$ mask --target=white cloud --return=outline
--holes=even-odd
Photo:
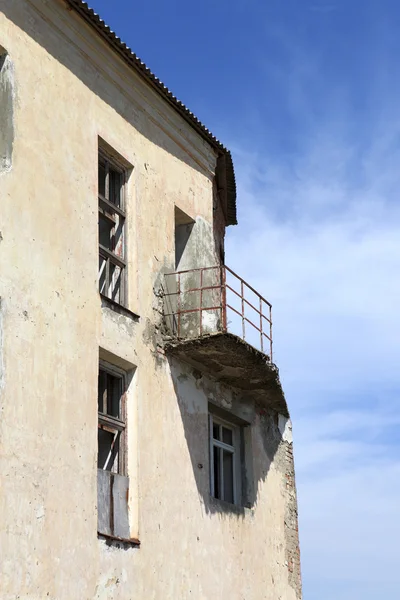
[[[400,583],[400,575],[396,570],[400,529],[397,518],[397,509],[400,502],[400,434],[400,408],[396,402],[400,387],[398,371],[400,318],[400,212],[397,200],[400,179],[393,167],[394,159],[387,160],[388,148],[394,137],[382,135],[361,154],[345,145],[340,131],[324,145],[325,136],[312,136],[291,165],[273,160],[270,156],[248,155],[236,148],[235,162],[238,181],[239,227],[229,230],[227,242],[227,263],[273,303],[275,353],[294,422],[295,452],[299,498],[301,545],[305,600],[374,600],[384,592],[392,595]],[[346,161],[351,162],[355,171],[350,173]],[[400,165],[400,152],[397,148],[397,158]]]
[[[372,600],[398,597],[400,574],[397,568],[400,527],[397,516],[400,499],[400,341],[400,124],[398,68],[393,58],[395,34],[391,27],[388,6],[361,7],[358,32],[327,28],[312,37],[311,21],[301,22],[293,4],[293,15],[280,9],[266,26],[269,54],[260,52],[257,94],[248,93],[249,116],[244,112],[236,117],[243,133],[237,140],[221,135],[233,152],[238,188],[239,227],[228,229],[226,256],[228,265],[273,303],[275,357],[292,416],[299,505],[304,600]],[[345,61],[345,48],[355,51]],[[346,2],[337,7],[347,15]]]
[[[276,358],[285,374],[306,380],[314,388],[322,382],[325,390],[328,384],[334,389],[346,388],[348,380],[352,387],[357,377],[363,388],[384,380],[386,384],[397,383],[397,340],[393,333],[399,325],[400,279],[393,275],[400,270],[400,213],[397,203],[390,201],[385,191],[373,190],[368,180],[361,188],[350,187],[347,180],[337,177],[333,190],[323,168],[314,171],[304,167],[302,178],[284,172],[279,180],[278,170],[267,161],[238,154],[236,161],[241,212],[239,228],[229,231],[227,255],[234,270],[244,273],[253,285],[273,303],[274,310]],[[381,181],[388,181],[381,163]],[[242,238],[246,238],[246,255],[242,250]],[[306,162],[305,156],[299,162]]]

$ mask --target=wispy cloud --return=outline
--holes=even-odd
[[[366,179],[363,185],[354,185],[354,181],[345,177],[330,178],[328,165],[310,168],[314,158],[300,157],[301,166],[290,175],[272,164],[271,159],[244,155],[236,151],[241,207],[241,227],[229,233],[227,254],[234,269],[242,273],[274,304],[275,353],[294,420],[303,564],[308,599],[321,597],[315,586],[331,585],[332,596],[324,592],[324,598],[375,598],[381,583],[388,585],[386,570],[389,563],[395,568],[396,540],[400,527],[394,522],[400,497],[400,478],[399,438],[400,408],[397,401],[400,390],[398,370],[399,359],[400,303],[400,214],[397,202],[387,195],[387,184],[392,178],[384,160],[374,164],[377,180]],[[358,596],[346,595],[353,584],[358,586]],[[351,581],[337,596],[340,582]],[[320,146],[320,151],[329,159],[332,155]],[[242,250],[246,238],[246,255]]]
[[[294,421],[295,447],[299,496],[302,553],[306,600],[371,600],[393,594],[400,582],[397,566],[397,541],[400,531],[396,513],[400,502],[400,381],[399,377],[400,285],[400,175],[400,109],[394,109],[393,98],[377,97],[371,86],[371,91],[379,101],[369,115],[372,121],[354,124],[359,118],[345,96],[337,96],[315,120],[307,119],[307,130],[296,138],[296,152],[284,154],[266,146],[247,153],[239,142],[232,143],[238,180],[240,227],[228,231],[228,262],[273,303],[275,354]],[[307,105],[307,79],[312,74],[301,68],[285,88],[281,78],[282,94],[297,88],[299,101],[292,97],[288,110],[296,112],[300,121]],[[246,239],[246,255],[242,250]]]
[[[332,390],[343,386],[349,378],[351,384],[362,375],[364,389],[373,381],[397,382],[395,329],[399,324],[400,280],[393,276],[400,268],[400,209],[395,197],[396,193],[384,160],[373,164],[377,180],[371,181],[369,176],[360,184],[335,162],[331,170],[332,152],[319,144],[320,155],[326,157],[323,165],[312,153],[308,157],[302,156],[291,171],[274,166],[271,159],[237,154],[241,205],[244,209],[241,216],[241,228],[230,232],[228,254],[274,304],[277,359],[284,354],[288,362],[283,368],[315,384],[322,380],[324,386],[328,384],[327,375],[331,373]],[[235,251],[245,230],[249,244],[249,259]],[[374,365],[365,374],[365,364]],[[339,381],[336,374],[338,367],[342,371]],[[341,153],[338,148],[337,155],[346,156],[346,149]],[[393,374],[390,381],[388,370]]]

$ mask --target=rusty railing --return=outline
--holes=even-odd
[[[166,274],[164,297],[165,301],[164,315],[171,334],[179,339],[191,338],[219,332],[228,332],[235,333],[245,341],[263,352],[272,362],[272,305],[252,287],[227,266],[213,266],[175,272]]]

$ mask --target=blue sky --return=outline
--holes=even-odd
[[[396,0],[228,0],[194,2],[150,0],[138,4],[127,0],[91,0],[91,4],[120,36],[233,153],[238,186],[239,227],[228,228],[227,262],[274,304],[275,355],[293,418],[299,506],[304,600],[372,600],[398,597],[399,584],[400,426],[399,390],[400,222],[400,6]]]

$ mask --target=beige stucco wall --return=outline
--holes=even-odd
[[[156,350],[158,341],[154,325],[159,318],[159,304],[152,290],[159,285],[163,271],[174,266],[174,205],[201,223],[202,263],[214,263],[213,212],[213,176],[216,158],[214,151],[123,63],[60,0],[3,0],[0,15],[0,45],[7,50],[14,69],[14,142],[11,168],[0,173],[0,487],[1,531],[0,594],[1,600],[22,599],[82,600],[103,599],[192,599],[297,600],[300,575],[291,568],[289,550],[297,548],[285,525],[289,509],[295,508],[294,484],[286,485],[292,469],[291,442],[282,440],[266,476],[259,479],[256,504],[239,515],[222,509],[210,510],[205,500],[208,482],[207,466],[199,479],[192,458],[198,454],[207,464],[208,443],[205,425],[209,393],[200,385],[188,366],[172,364]],[[99,347],[120,358],[124,365],[137,368],[128,393],[128,473],[130,477],[130,535],[140,537],[141,548],[122,549],[97,539],[96,487],[97,463],[97,382]],[[97,288],[97,154],[100,136],[133,166],[127,189],[128,308],[140,316],[139,322],[102,307]],[[254,452],[261,466],[269,458],[263,445],[263,417],[254,410]],[[197,416],[201,435],[188,437],[186,414]],[[234,392],[220,389],[215,398],[227,397]],[[185,381],[185,393],[173,383]],[[204,375],[208,390],[216,385]]]

